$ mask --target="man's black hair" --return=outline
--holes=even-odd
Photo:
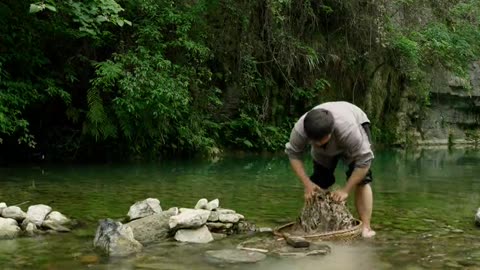
[[[324,109],[314,109],[309,111],[304,119],[304,129],[306,134],[309,139],[314,140],[320,140],[333,132],[334,120],[332,114],[328,111]]]

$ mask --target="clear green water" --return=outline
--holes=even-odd
[[[217,162],[172,161],[159,164],[134,164],[98,166],[24,167],[0,169],[0,200],[10,205],[26,201],[30,204],[44,203],[75,219],[82,220],[81,226],[72,233],[11,240],[0,240],[0,269],[218,269],[213,265],[207,263],[202,254],[206,249],[233,247],[243,239],[233,238],[205,245],[185,245],[173,243],[161,243],[147,247],[143,253],[126,259],[101,258],[99,263],[87,266],[80,261],[83,256],[95,254],[91,247],[98,219],[107,217],[118,218],[125,216],[130,205],[136,201],[151,197],[159,198],[164,209],[174,206],[193,207],[199,198],[219,198],[223,207],[235,209],[260,226],[276,226],[295,219],[302,206],[303,188],[290,170],[286,157],[237,156],[223,159]],[[255,265],[228,267],[235,269],[457,269],[480,269],[480,229],[473,225],[474,212],[480,205],[480,151],[460,150],[424,150],[413,153],[390,151],[378,152],[374,167],[374,209],[373,226],[378,234],[374,240],[360,240],[349,244],[331,243],[332,255],[299,259],[287,258],[270,258]],[[339,167],[337,182],[344,183],[344,172]]]

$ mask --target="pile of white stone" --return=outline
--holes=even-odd
[[[142,249],[144,245],[161,240],[174,239],[179,242],[196,243],[208,243],[216,239],[220,239],[235,233],[255,230],[255,227],[244,221],[244,216],[235,212],[234,210],[220,208],[220,204],[218,198],[210,201],[206,199],[200,199],[194,208],[183,208],[173,207],[163,212],[159,200],[154,198],[149,198],[145,200],[137,202],[130,207],[128,214],[128,222],[124,224],[120,222],[109,219],[101,220],[95,236],[94,245],[95,247],[112,256],[123,256],[138,252]]]
[[[18,206],[8,206],[3,201],[0,205],[0,239],[11,239],[23,235],[32,236],[36,234],[41,234],[47,232],[66,232],[70,231],[66,226],[70,224],[70,220],[58,211],[52,211],[51,206],[40,204],[29,206],[26,213]]]

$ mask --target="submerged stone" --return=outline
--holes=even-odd
[[[259,252],[242,250],[232,249],[225,249],[223,250],[210,250],[205,252],[205,257],[206,255],[208,261],[212,263],[220,263],[218,264],[225,263],[233,264],[240,263],[255,263],[264,260],[267,256],[264,254]]]

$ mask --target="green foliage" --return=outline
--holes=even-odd
[[[400,109],[400,98],[407,96],[423,106],[430,106],[428,73],[433,65],[440,65],[464,78],[469,76],[465,69],[471,61],[480,57],[479,5],[477,0],[453,1],[442,0],[437,2],[404,0],[385,2],[378,1],[294,0],[242,1],[226,0],[147,0],[25,1],[5,0],[0,6],[0,141],[26,144],[32,147],[45,147],[68,156],[82,154],[93,156],[97,151],[134,156],[155,156],[161,153],[217,153],[220,147],[275,151],[283,148],[295,120],[307,110],[321,102],[335,100],[351,101],[366,109],[375,125],[374,132],[379,141],[395,142],[396,111]]]

